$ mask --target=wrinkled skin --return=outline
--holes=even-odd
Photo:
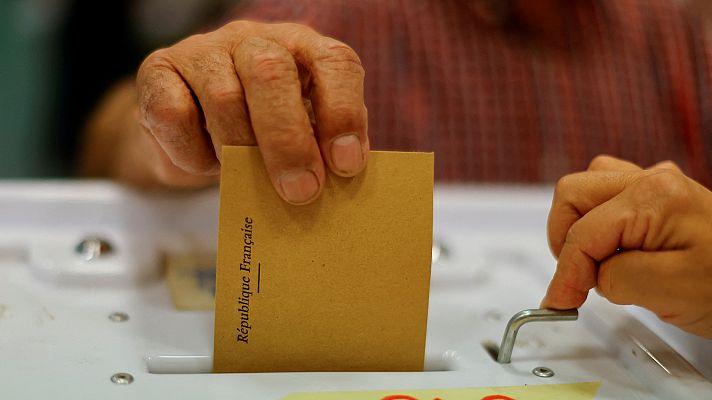
[[[135,84],[125,83],[108,95],[89,125],[84,152],[83,169],[87,175],[112,176],[118,180],[146,187],[193,188],[215,184],[219,173],[221,146],[226,145],[258,145],[275,189],[285,200],[293,204],[306,204],[317,198],[323,187],[327,168],[341,176],[354,176],[364,168],[368,158],[367,114],[363,97],[364,70],[356,53],[345,44],[297,24],[269,24],[235,21],[209,33],[191,36],[173,46],[153,52],[139,68]]]

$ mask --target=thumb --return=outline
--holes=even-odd
[[[680,298],[676,285],[675,274],[678,270],[677,266],[681,266],[688,262],[685,258],[682,250],[660,251],[650,251],[632,250],[622,252],[611,257],[602,262],[598,274],[597,286],[601,295],[613,303],[620,304],[632,304],[644,307],[661,315],[670,314],[675,308],[675,299]]]

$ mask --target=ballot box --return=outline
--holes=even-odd
[[[519,311],[538,307],[556,264],[546,245],[545,225],[552,187],[436,186],[434,204],[434,243],[424,372],[365,372],[216,374],[212,372],[213,313],[210,309],[211,269],[216,246],[218,190],[169,195],[146,195],[106,182],[0,182],[0,399],[153,399],[160,398],[183,399],[486,399],[582,398],[609,399],[712,399],[712,343],[667,326],[643,309],[611,305],[592,292],[576,321],[533,322],[520,327],[509,364],[497,363],[497,352],[508,320]],[[188,283],[168,279],[176,263],[188,264]],[[195,285],[198,294],[181,299],[180,284]],[[575,391],[579,397],[556,394],[565,389]]]

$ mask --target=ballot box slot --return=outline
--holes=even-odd
[[[147,371],[152,374],[206,374],[212,373],[213,359],[211,355],[152,355],[145,358],[146,366]],[[458,354],[450,351],[438,354],[427,354],[425,362],[425,372],[444,371],[451,371],[461,369],[457,364]]]
[[[493,361],[497,361],[498,356],[499,352],[499,345],[495,342],[490,340],[486,340],[482,342],[481,343],[481,344],[486,353],[490,356]]]

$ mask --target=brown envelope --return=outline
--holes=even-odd
[[[315,203],[305,206],[290,206],[278,196],[271,184],[257,147],[225,147],[222,151],[222,163],[214,347],[214,372],[316,371],[416,371],[423,370],[431,260],[433,180],[433,153],[371,152],[367,169],[356,178],[342,178],[328,173],[325,190]]]

